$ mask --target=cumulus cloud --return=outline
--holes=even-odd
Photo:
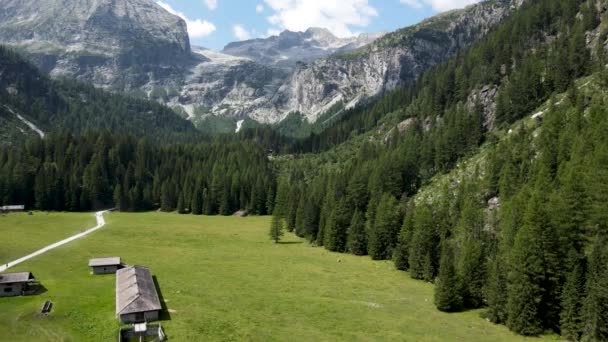
[[[234,24],[236,25],[233,25],[233,32],[235,37],[239,40],[249,40],[251,37],[251,33],[245,29],[242,25],[238,24]]]
[[[368,0],[265,0],[267,7],[273,11],[273,15],[268,17],[269,23],[273,25],[273,30],[280,29],[287,29],[293,31],[303,31],[311,27],[321,27],[326,28],[339,37],[345,37],[353,35],[352,27],[365,27],[369,25],[371,19],[378,16],[377,10],[368,3]]]
[[[258,4],[256,7],[256,12],[259,13],[263,12],[265,8],[264,7],[262,4]]]
[[[442,12],[445,11],[458,8],[462,8],[472,4],[480,2],[482,0],[400,0],[401,3],[409,6],[415,8],[421,8],[425,6],[431,6],[434,10]]]
[[[188,18],[182,13],[175,10],[168,4],[161,1],[157,1],[157,4],[164,8],[164,9],[170,13],[180,17],[186,22],[188,31],[190,38],[201,38],[207,36],[217,30],[214,24],[206,20],[198,19],[193,20]]]
[[[218,5],[218,1],[216,0],[204,0],[204,2],[208,9],[213,10],[215,10],[216,9]]]

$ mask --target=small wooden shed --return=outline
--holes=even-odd
[[[132,266],[123,269],[119,269],[116,274],[116,315],[122,323],[140,323],[154,321],[159,319],[159,315],[162,308],[153,278],[149,269],[142,266]]]
[[[6,273],[0,274],[0,297],[20,296],[34,293],[38,289],[39,285],[35,278],[31,272],[23,272],[19,273]]]
[[[21,212],[25,210],[25,206],[23,205],[6,205],[4,206],[0,206],[0,213]]]
[[[89,260],[88,266],[92,268],[94,274],[111,274],[116,273],[121,266],[121,257],[108,257],[106,258],[95,258]]]

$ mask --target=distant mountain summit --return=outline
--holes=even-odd
[[[0,41],[24,51],[34,59],[42,70],[54,76],[69,76],[101,86],[114,86],[118,84],[128,84],[136,87],[147,83],[149,77],[156,78],[167,73],[166,67],[179,67],[191,59],[190,45],[186,24],[182,19],[169,13],[151,0],[130,0],[126,1],[106,0],[0,0]]]
[[[334,53],[348,51],[356,49],[368,44],[385,35],[385,32],[368,34],[361,34],[357,36],[346,38],[338,38],[325,28],[310,28],[304,32],[284,31],[277,36],[261,39],[256,39],[230,43],[226,46],[222,52],[229,55],[248,58],[256,62],[268,65],[292,66],[299,62],[309,62],[321,58],[326,57]]]

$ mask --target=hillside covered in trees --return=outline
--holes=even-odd
[[[605,56],[606,27],[604,19],[607,2],[591,0],[530,1],[481,42],[451,60],[423,74],[415,86],[385,95],[375,103],[355,110],[332,127],[302,142],[296,151],[321,152],[283,160],[274,215],[287,229],[328,250],[369,256],[377,260],[392,259],[398,269],[407,270],[413,278],[436,283],[435,303],[438,309],[449,312],[486,307],[486,317],[494,322],[506,324],[514,333],[537,336],[551,330],[571,340],[599,341],[608,339],[608,253],[606,249],[608,201],[606,195],[608,142],[603,134],[608,123],[605,91],[608,86]],[[467,162],[476,166],[458,173],[456,168]],[[442,186],[435,185],[442,178]]]
[[[23,141],[30,135],[28,130],[15,130],[16,114],[22,115],[45,132],[58,132],[65,130],[78,134],[90,130],[109,130],[113,132],[127,133],[157,141],[193,141],[202,137],[190,122],[182,118],[168,108],[154,102],[111,93],[71,80],[52,80],[40,72],[37,68],[14,51],[0,46],[0,136],[2,145]]]

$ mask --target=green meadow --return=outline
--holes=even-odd
[[[35,212],[30,215],[26,213],[20,213],[5,215],[0,215],[0,265],[24,256],[55,242],[59,241],[79,233],[96,225],[96,221],[93,213],[49,213]]]
[[[9,271],[32,271],[47,290],[39,296],[0,298],[0,341],[115,341],[119,325],[115,317],[114,275],[94,276],[86,264],[90,257],[119,256],[128,264],[148,266],[156,278],[166,306],[161,323],[170,341],[486,341],[516,341],[524,339],[508,331],[506,327],[492,324],[481,318],[480,311],[451,314],[441,313],[433,306],[433,285],[410,279],[407,273],[396,271],[391,262],[375,262],[366,257],[337,254],[311,247],[305,242],[288,234],[283,243],[276,245],[268,239],[269,217],[211,217],[156,213],[134,214],[111,213],[106,216],[107,225],[95,233],[14,267]],[[3,258],[28,254],[34,246],[41,247],[81,230],[76,228],[94,226],[93,214],[36,214],[32,216],[17,214],[0,218],[0,254]],[[45,300],[53,300],[54,308],[49,316],[37,314]]]

